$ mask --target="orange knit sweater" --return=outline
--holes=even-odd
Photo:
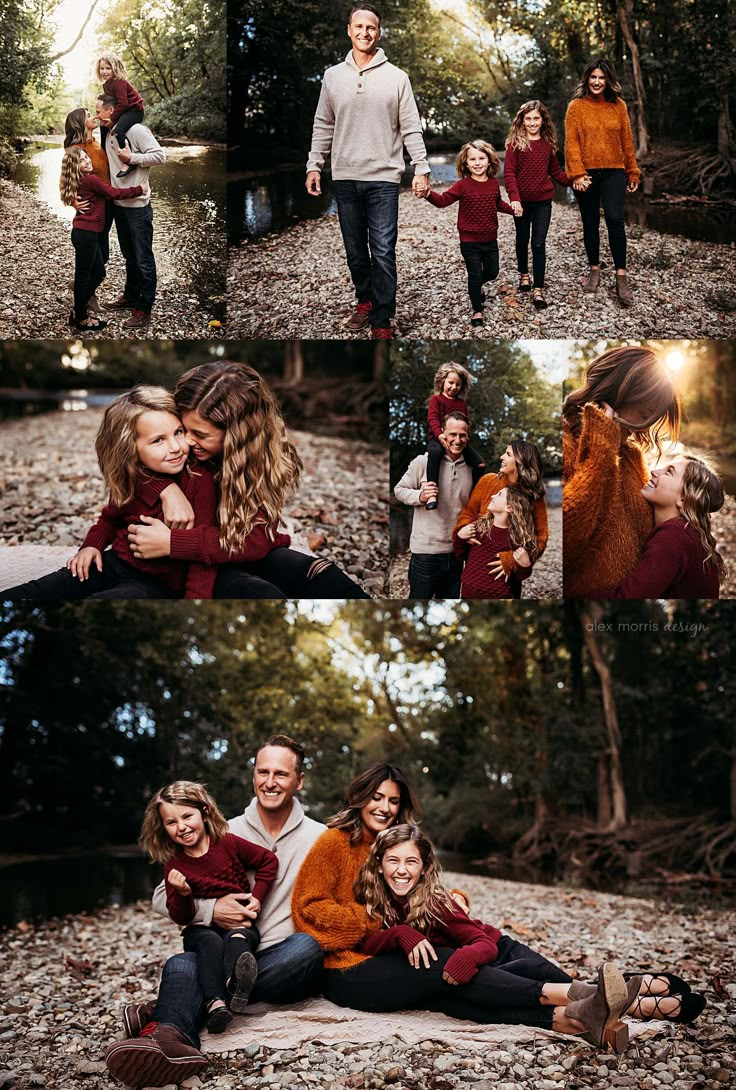
[[[94,174],[101,180],[109,185],[110,183],[110,174],[109,163],[106,152],[91,136],[87,141],[78,143],[70,146],[83,148],[86,152],[92,162]]]
[[[489,473],[483,476],[476,486],[457,520],[453,533],[453,544],[458,530],[486,514],[491,497],[510,484],[504,474]],[[533,513],[538,552],[537,559],[543,554],[548,538],[548,527],[546,501],[542,498],[534,501]],[[504,571],[507,575],[519,568],[514,558],[512,551],[504,551],[498,554]]]
[[[584,405],[580,433],[574,436],[567,421],[563,420],[563,592],[566,597],[593,596],[607,588],[620,585],[638,561],[641,551],[653,528],[652,510],[640,493],[649,476],[641,450],[627,442],[627,434],[594,403]]]
[[[348,969],[367,959],[367,955],[358,953],[356,949],[369,931],[380,930],[380,921],[369,919],[364,906],[356,904],[353,893],[353,884],[369,854],[373,841],[365,838],[356,845],[351,844],[348,832],[329,828],[313,845],[299,872],[292,897],[292,918],[297,931],[305,932],[315,938],[324,952],[324,968],[329,969]]]
[[[584,175],[589,169],[624,168],[629,182],[639,179],[640,173],[635,156],[632,134],[626,104],[622,99],[612,102],[587,96],[582,99],[573,99],[568,106],[565,124],[565,146],[566,172],[573,179]]]

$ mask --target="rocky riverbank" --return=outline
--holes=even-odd
[[[287,1051],[270,1047],[267,1040],[255,1041],[243,1050],[213,1055],[201,1079],[186,1084],[216,1089],[312,1087],[316,1090],[548,1090],[563,1087],[627,1087],[648,1090],[715,1090],[735,1083],[736,912],[585,891],[500,881],[465,875],[447,875],[470,893],[474,912],[587,979],[602,958],[614,957],[623,968],[669,968],[705,991],[709,1006],[694,1026],[673,1026],[671,1036],[638,1037],[621,1058],[601,1053],[575,1040],[540,1038],[534,1042],[489,1048],[456,1045],[452,1040],[429,1040],[410,1046],[395,1038],[367,1044],[306,1042]],[[0,968],[4,986],[0,1005],[0,1087],[44,1090],[109,1090],[112,1084],[104,1068],[103,1046],[121,1036],[120,1006],[154,994],[163,960],[180,948],[176,929],[153,916],[148,904],[142,904],[55,920],[36,927],[26,923],[0,936]]]
[[[732,246],[694,241],[636,226],[628,228],[630,277],[635,294],[634,306],[622,310],[614,295],[614,280],[602,221],[604,267],[601,286],[595,295],[585,295],[580,288],[586,272],[579,212],[575,206],[555,204],[548,242],[547,292],[548,310],[535,312],[528,297],[518,293],[512,217],[500,214],[499,239],[501,270],[497,284],[487,287],[484,327],[471,330],[465,271],[459,250],[455,207],[441,211],[403,191],[400,202],[397,254],[399,285],[396,332],[399,337],[443,339],[470,338],[727,338],[736,335],[736,249]],[[229,335],[246,338],[351,338],[345,323],[355,304],[336,215],[327,215],[230,250],[228,282]]]

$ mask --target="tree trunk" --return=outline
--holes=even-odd
[[[617,0],[617,15],[622,34],[631,58],[633,73],[635,93],[635,126],[636,152],[637,158],[641,158],[649,154],[650,140],[646,119],[645,102],[645,90],[638,46],[633,36],[629,23],[629,18],[633,13],[633,0]]]
[[[731,760],[730,779],[730,816],[732,821],[736,822],[736,751],[732,756]]]
[[[612,816],[611,795],[607,761],[604,753],[600,753],[598,757],[597,768],[597,828],[602,831],[610,826]]]
[[[720,157],[727,161],[731,160],[731,146],[732,130],[730,116],[728,87],[724,85],[720,89],[719,100],[718,127],[717,132],[718,152]]]
[[[580,616],[586,646],[600,682],[604,717],[608,741],[608,757],[612,811],[612,816],[608,829],[616,832],[627,824],[627,807],[620,753],[621,740],[610,669],[603,655],[597,634],[597,626],[602,616],[601,606],[597,603],[591,603],[581,608]]]
[[[304,360],[301,341],[286,341],[284,347],[284,381],[289,385],[295,386],[301,383],[304,377]]]
[[[373,365],[373,381],[378,385],[384,384],[388,363],[388,344],[379,342],[374,346]]]

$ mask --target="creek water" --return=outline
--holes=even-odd
[[[203,301],[224,296],[226,256],[225,215],[225,150],[199,145],[165,146],[167,160],[165,165],[151,169],[152,202],[154,211],[154,245],[160,278],[179,282],[186,291]],[[29,146],[22,156],[13,179],[40,199],[59,217],[70,224],[74,211],[62,204],[59,193],[59,180],[63,149],[59,143],[38,141]]]
[[[325,194],[318,198],[309,196],[304,187],[305,174],[303,168],[288,165],[273,170],[242,175],[228,183],[228,240],[231,245],[238,245],[246,240],[253,240],[273,232],[279,232],[303,220],[336,214],[336,205],[327,185]],[[677,205],[656,204],[637,194],[626,199],[626,220],[630,225],[650,228],[666,235],[680,235],[695,240],[718,242],[736,242],[736,228],[731,209],[719,210]],[[449,184],[456,180],[454,164],[455,156],[450,154],[430,154],[429,159],[434,183]],[[555,184],[555,201],[574,205],[572,191]],[[401,183],[406,188],[410,187],[412,175],[406,172]]]

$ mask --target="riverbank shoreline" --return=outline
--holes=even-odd
[[[673,1026],[673,1035],[638,1038],[621,1057],[603,1054],[576,1040],[545,1039],[484,1049],[460,1045],[448,1038],[409,1045],[397,1038],[366,1044],[308,1042],[285,1051],[259,1039],[241,1050],[209,1055],[200,1083],[215,1090],[261,1087],[277,1090],[308,1084],[318,1090],[381,1090],[452,1090],[474,1086],[475,1090],[525,1090],[617,1086],[656,1090],[660,1088],[713,1090],[730,1083],[736,1073],[733,1039],[736,968],[736,911],[689,910],[676,903],[490,879],[448,872],[447,881],[468,891],[473,912],[588,980],[600,960],[614,957],[623,969],[667,968],[685,977],[708,996],[707,1010],[693,1026]],[[154,996],[164,959],[181,950],[177,929],[154,915],[148,904],[140,904],[51,920],[37,927],[26,925],[0,935],[0,963],[4,984],[0,1007],[0,1038],[4,1045],[0,1086],[108,1090],[111,1084],[102,1059],[105,1045],[121,1037],[120,1006]]]

